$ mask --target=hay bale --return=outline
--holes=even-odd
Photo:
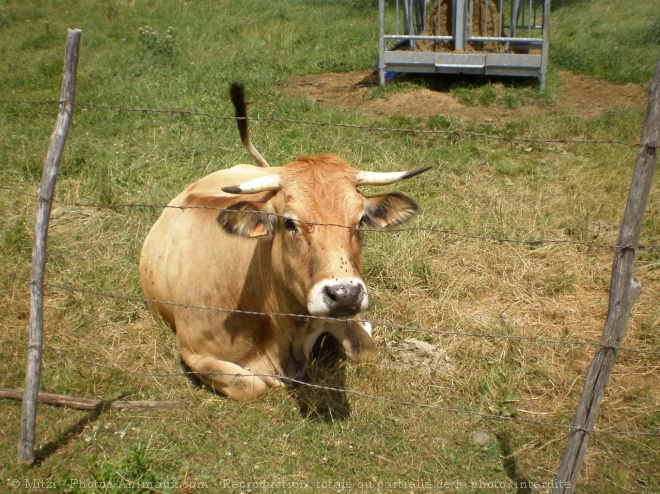
[[[494,37],[499,35],[500,18],[499,3],[495,0],[478,0],[471,2],[472,16],[471,35],[479,37]],[[484,43],[469,43],[468,46],[476,51],[501,51],[501,43],[486,42]]]
[[[467,16],[471,19],[471,35],[478,37],[493,37],[499,35],[500,17],[498,0],[474,0],[469,3]],[[433,36],[452,36],[454,32],[453,0],[433,0],[428,8],[427,19],[427,28],[423,34]],[[454,51],[454,42],[446,42],[420,41],[416,45],[416,49],[423,51]],[[482,43],[474,43],[467,44],[467,51],[502,51],[501,44],[492,42]]]

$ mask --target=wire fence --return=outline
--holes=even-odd
[[[609,429],[597,429],[589,430],[569,424],[525,418],[518,416],[510,416],[445,406],[435,403],[422,403],[415,401],[398,399],[341,387],[318,384],[279,374],[264,374],[248,373],[240,376],[244,378],[268,378],[302,387],[357,397],[390,404],[471,416],[489,420],[498,420],[574,431],[621,436],[660,437],[660,433],[644,431],[632,431]],[[68,287],[47,283],[43,288],[47,287],[86,294],[136,302],[155,303],[180,306],[189,309],[217,310],[228,312],[267,316],[302,317],[334,321],[339,319],[291,314],[243,311],[190,305],[144,299],[139,297],[121,296],[92,290]],[[88,365],[96,369],[105,369],[119,372],[126,375],[155,378],[199,377],[201,375],[236,376],[232,373],[180,371],[174,372],[146,372],[126,370],[118,365],[111,365],[88,359],[76,357],[76,363]],[[513,337],[517,339],[526,339],[535,343],[569,344],[578,345],[598,345],[597,343],[583,342],[570,342],[558,340],[540,340],[535,338]],[[510,335],[485,335],[451,332],[441,332],[446,335],[489,338],[494,337],[510,338]],[[373,321],[365,321],[375,324],[413,331],[426,331],[423,329],[404,327]],[[47,350],[63,359],[68,358],[53,347],[46,346]],[[658,355],[658,352],[642,352],[621,348],[616,350]]]
[[[623,249],[648,250],[660,249],[660,244],[639,244],[635,246],[608,244],[569,239],[515,239],[491,236],[470,234],[432,226],[424,227],[411,227],[391,228],[384,230],[371,229],[333,223],[304,222],[293,218],[294,222],[311,226],[334,227],[371,233],[421,232],[438,234],[471,240],[479,240],[502,244],[516,244],[534,247],[551,244],[561,244],[581,246],[596,249],[602,249],[619,250]],[[106,204],[73,202],[53,199],[52,203],[64,206],[114,210],[127,208],[156,209],[200,210],[225,211],[235,213],[285,218],[280,214],[267,212],[249,211],[242,211],[214,206],[182,205],[178,206],[157,204],[119,203]],[[4,190],[30,197],[40,199],[39,195],[22,191],[17,188],[0,184],[0,190]]]
[[[488,420],[498,420],[508,422],[526,424],[572,431],[582,431],[592,434],[602,434],[618,436],[643,437],[660,437],[660,433],[644,431],[631,431],[611,429],[596,429],[590,430],[569,424],[525,418],[520,416],[509,416],[445,406],[435,403],[422,403],[415,401],[398,399],[341,387],[318,384],[279,374],[248,374],[241,374],[240,378],[267,378],[301,387],[362,398],[388,404],[399,405],[475,417]],[[190,377],[197,378],[201,375],[230,376],[237,376],[230,373],[182,371],[153,373],[127,370],[117,365],[111,365],[96,361],[76,357],[76,364],[84,364],[97,369],[103,369],[117,371],[127,376],[134,376],[154,378],[169,378]],[[67,357],[53,347],[45,346],[48,351],[63,359]]]
[[[510,136],[504,136],[457,130],[435,130],[380,127],[330,122],[320,122],[305,120],[274,118],[245,117],[246,120],[265,123],[281,123],[327,127],[351,128],[372,132],[383,132],[470,137],[522,143],[555,144],[606,144],[640,148],[645,147],[652,149],[658,147],[643,144],[610,139],[541,139]],[[628,249],[633,248],[637,250],[654,249],[660,248],[660,244],[639,244],[635,246],[606,244],[572,239],[517,239],[471,234],[433,226],[426,227],[405,227],[388,229],[387,232],[406,232],[415,231],[439,234],[473,240],[480,240],[505,244],[518,244],[530,246],[538,246],[552,244],[578,245],[590,248],[603,249]],[[243,118],[233,116],[182,109],[168,109],[134,108],[104,104],[76,102],[75,106],[101,109],[119,112],[129,112],[197,116],[232,121]],[[221,211],[227,211],[226,208],[207,206],[176,206],[152,204],[123,204],[119,203],[105,204],[70,202],[53,199],[53,202],[67,206],[103,209],[137,208],[156,209],[174,208],[179,209],[205,209]],[[62,100],[44,100],[40,101],[0,99],[0,104],[57,105],[70,102]],[[0,189],[28,195],[39,199],[37,194],[31,194],[5,184],[0,184]],[[346,225],[306,222],[311,226],[331,226],[352,229],[356,227]],[[258,214],[268,216],[282,216],[274,213],[239,211],[246,214]],[[382,233],[382,230],[360,229],[370,233]]]
[[[96,108],[121,112],[145,113],[197,116],[225,120],[231,120],[244,119],[250,121],[266,123],[281,123],[322,127],[332,127],[356,129],[371,132],[400,133],[408,134],[462,137],[472,137],[517,143],[556,144],[606,144],[633,147],[649,147],[653,149],[658,147],[646,144],[623,141],[612,139],[575,139],[569,138],[547,139],[528,138],[515,136],[505,136],[459,130],[395,128],[350,124],[334,122],[321,122],[305,120],[265,117],[241,117],[182,109],[167,109],[135,108],[86,102],[77,102],[72,105],[86,108]],[[40,101],[18,100],[0,100],[0,104],[52,105],[73,104],[65,100],[46,100]]]
[[[600,342],[594,341],[549,339],[532,336],[505,334],[468,332],[435,328],[424,328],[387,322],[366,318],[360,320],[376,326],[396,330],[403,332],[431,334],[435,336],[449,336],[469,338],[481,338],[495,340],[502,340],[525,341],[530,343],[541,344],[601,348],[608,348],[617,351],[650,356],[660,356],[660,352],[613,345],[606,345]],[[77,293],[97,297],[134,302],[142,304],[164,305],[174,307],[179,307],[192,310],[204,310],[220,312],[272,317],[292,318],[333,322],[345,322],[346,319],[304,314],[258,311],[249,311],[237,309],[177,303],[172,301],[149,299],[137,296],[113,294],[94,289],[53,283],[44,283],[41,287],[72,293]],[[15,273],[0,273],[3,277],[30,285],[36,283],[27,276],[22,276]]]
[[[386,403],[479,417],[484,419],[510,421],[591,433],[603,433],[616,435],[660,437],[660,433],[644,431],[600,430],[589,430],[567,424],[494,414],[485,412],[448,407],[435,403],[420,403],[413,401],[396,399],[344,388],[311,383],[281,375],[252,374],[246,377],[266,377],[299,386],[368,399]],[[514,143],[559,144],[603,144],[641,148],[658,148],[644,144],[608,139],[540,139],[493,135],[467,131],[393,128],[276,118],[250,118],[248,120],[266,123],[281,123],[301,125],[357,129],[369,132],[405,133],[409,134],[490,139]],[[374,320],[367,320],[370,324],[404,332],[495,340],[512,340],[540,344],[603,348],[650,357],[659,356],[660,352],[604,344],[594,341],[564,340],[542,338],[522,335],[484,333],[414,327]],[[618,245],[569,239],[515,239],[465,233],[433,226],[390,229],[386,232],[422,232],[450,236],[468,240],[485,241],[501,244],[516,244],[533,247],[550,244],[583,246],[588,248],[622,250],[626,249],[647,250],[660,248],[657,244]],[[177,306],[192,310],[205,310],[274,317],[287,317],[333,321],[341,320],[336,318],[273,312],[260,312],[178,303],[171,301],[145,299],[137,296],[113,294],[98,290],[55,283],[45,283],[40,287],[67,292],[139,303]],[[179,109],[128,108],[115,105],[77,102],[74,106],[122,112],[129,112],[196,116],[226,120],[236,120],[234,116]],[[70,207],[84,207],[101,209],[148,208],[204,209],[226,211],[226,208],[207,206],[176,206],[152,204],[101,204],[52,200],[58,204]],[[83,359],[77,361],[98,368],[117,370],[128,375],[162,378],[199,375],[199,372],[184,371],[169,373],[149,373],[129,371],[120,367]],[[0,104],[45,105],[58,105],[69,102],[61,100],[32,101],[22,100],[0,100]],[[38,194],[29,193],[11,184],[0,184],[0,190],[43,200]],[[4,277],[31,285],[35,284],[34,280],[16,273],[1,273]],[[355,229],[356,227],[338,224],[310,223],[319,226]],[[359,229],[367,233],[381,233],[380,230]],[[255,213],[279,216],[273,213]],[[54,353],[59,354],[56,349],[51,349]]]
[[[601,429],[588,430],[573,425],[525,418],[517,416],[507,416],[484,412],[443,406],[435,403],[422,403],[410,400],[402,400],[344,388],[313,383],[278,374],[255,374],[249,373],[240,375],[244,378],[269,378],[290,383],[294,385],[308,388],[364,398],[385,403],[439,411],[482,418],[492,420],[502,420],[512,422],[537,425],[574,431],[579,430],[591,433],[626,436],[655,437],[660,437],[660,433],[640,431],[632,431]],[[76,361],[93,367],[118,371],[126,375],[156,378],[185,377],[196,377],[202,375],[236,376],[235,374],[214,372],[202,372],[182,371],[166,373],[158,373],[131,371],[119,367],[85,359],[76,359]],[[63,358],[62,354],[53,349],[51,350]]]

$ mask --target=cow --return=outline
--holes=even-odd
[[[357,361],[376,352],[369,323],[358,317],[368,306],[368,293],[362,273],[361,251],[365,229],[387,230],[401,225],[414,216],[419,206],[413,199],[396,192],[373,196],[362,195],[359,186],[391,184],[417,175],[430,167],[404,172],[379,173],[359,171],[331,153],[304,157],[279,167],[270,167],[249,142],[242,89],[234,85],[231,91],[242,141],[260,166],[242,164],[212,173],[189,186],[170,202],[145,238],[139,267],[142,290],[153,313],[160,315],[174,330],[182,361],[200,380],[222,394],[237,400],[254,400],[270,388],[302,377],[317,339],[326,332],[336,338],[349,360]]]

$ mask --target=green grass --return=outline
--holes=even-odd
[[[658,58],[660,43],[660,18],[658,2],[654,0],[590,0],[579,2],[568,0],[553,2],[551,22],[551,41],[550,56],[551,62],[564,69],[622,83],[632,82],[645,83],[652,78]]]
[[[310,370],[310,382],[351,389],[360,395],[303,387],[274,390],[256,403],[237,403],[221,398],[184,376],[172,331],[152,318],[140,301],[100,296],[80,289],[140,297],[137,265],[142,242],[159,213],[158,208],[124,207],[128,204],[165,204],[188,184],[210,172],[251,160],[239,142],[234,121],[198,115],[157,114],[77,107],[63,158],[49,232],[44,363],[41,384],[43,391],[92,398],[136,400],[186,399],[189,405],[177,410],[86,412],[40,405],[37,426],[37,465],[29,467],[16,463],[21,408],[18,402],[0,400],[4,424],[0,457],[0,492],[19,480],[18,493],[47,481],[58,492],[195,491],[205,486],[212,491],[295,492],[437,492],[441,482],[460,492],[523,492],[528,482],[552,482],[567,438],[565,429],[445,411],[450,408],[550,422],[571,423],[592,347],[398,330],[390,324],[442,331],[565,340],[598,340],[606,314],[611,251],[566,245],[508,245],[422,231],[367,235],[363,261],[372,304],[368,316],[384,323],[374,330],[381,357],[361,365],[348,364],[331,351]],[[66,27],[83,28],[77,100],[136,108],[183,108],[222,115],[231,113],[227,86],[234,80],[245,82],[252,116],[383,126],[465,131],[536,138],[639,139],[644,113],[628,107],[588,119],[554,109],[558,80],[551,74],[550,95],[539,94],[534,83],[503,81],[433,81],[411,78],[374,92],[372,98],[427,87],[457,95],[464,103],[514,109],[541,102],[555,111],[488,125],[436,115],[424,119],[395,114],[378,120],[289,99],[280,92],[291,75],[373,68],[376,56],[377,10],[375,1],[189,1],[171,2],[106,0],[102,2],[0,2],[0,87],[3,99],[38,100],[59,98]],[[603,144],[520,143],[478,138],[384,132],[327,126],[256,122],[250,127],[254,144],[272,164],[284,163],[303,153],[335,152],[364,170],[410,169],[433,163],[435,170],[395,187],[419,200],[422,210],[412,226],[432,226],[472,235],[526,239],[554,238],[609,243],[621,219],[636,148]],[[0,189],[0,349],[1,387],[23,388],[29,307],[28,283],[37,187],[57,111],[55,105],[0,104],[0,184],[18,191]],[[579,488],[586,492],[659,491],[657,437],[593,435]],[[597,425],[599,429],[659,432],[657,355],[620,353]],[[645,286],[633,313],[624,345],[649,352],[660,352],[658,335],[660,275],[657,250],[640,251],[635,274]],[[387,343],[413,337],[436,344],[446,355],[446,370],[425,375],[417,368],[397,369]],[[604,22],[594,2],[556,4],[552,54],[582,41],[561,32],[569,9],[577,9],[581,21]],[[660,244],[660,197],[655,184],[641,233],[644,244]],[[650,80],[644,65],[637,65],[624,82]],[[607,42],[625,46],[618,29],[609,29]],[[473,444],[472,435],[482,430],[490,435],[486,445]],[[553,57],[551,71],[569,67]],[[648,43],[640,41],[627,49],[644,51]]]

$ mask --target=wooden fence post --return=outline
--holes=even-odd
[[[45,267],[48,226],[59,164],[73,114],[73,104],[75,96],[77,68],[81,30],[69,29],[65,53],[64,70],[60,104],[55,128],[51,138],[40,185],[34,235],[30,286],[31,298],[29,330],[29,344],[27,354],[27,366],[21,420],[21,433],[18,448],[18,461],[24,463],[35,463],[34,449],[37,399],[40,378],[43,337],[43,287]]]
[[[649,196],[656,164],[660,127],[660,59],[649,92],[647,113],[623,219],[613,263],[610,288],[608,313],[600,343],[594,358],[588,368],[583,389],[573,424],[574,429],[570,433],[556,479],[553,494],[565,494],[573,492],[585,457],[590,433],[593,429],[604,391],[609,379],[618,348],[624,336],[629,316],[636,298],[641,292],[641,284],[633,278],[633,263],[643,216]]]

